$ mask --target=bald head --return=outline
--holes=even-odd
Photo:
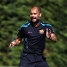
[[[34,6],[30,9],[37,9],[40,14],[41,12],[41,8],[38,6]]]
[[[40,20],[41,15],[42,15],[40,7],[36,6],[35,6],[31,8],[30,13],[30,17],[32,22],[39,22]]]

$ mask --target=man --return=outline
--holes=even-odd
[[[40,20],[41,14],[42,16],[41,9],[37,6],[35,6],[31,8],[30,12],[30,16],[31,20],[22,25],[17,35],[18,36],[17,39],[12,42],[11,42],[9,47],[11,47],[17,45],[21,42],[22,38],[24,38],[24,44],[23,53],[21,55],[20,60],[19,67],[49,67],[44,56],[42,54],[43,51],[45,46],[45,39],[48,38],[55,42],[57,41],[57,39],[53,29],[51,25],[43,22],[41,21]]]

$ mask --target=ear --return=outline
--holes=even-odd
[[[42,15],[42,13],[40,13],[40,18]]]

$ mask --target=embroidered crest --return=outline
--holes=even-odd
[[[39,31],[40,34],[44,34],[44,30],[42,29],[40,30]]]

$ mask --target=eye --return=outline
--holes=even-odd
[[[37,13],[34,13],[35,16]]]
[[[30,15],[36,15],[38,13],[30,13]]]

